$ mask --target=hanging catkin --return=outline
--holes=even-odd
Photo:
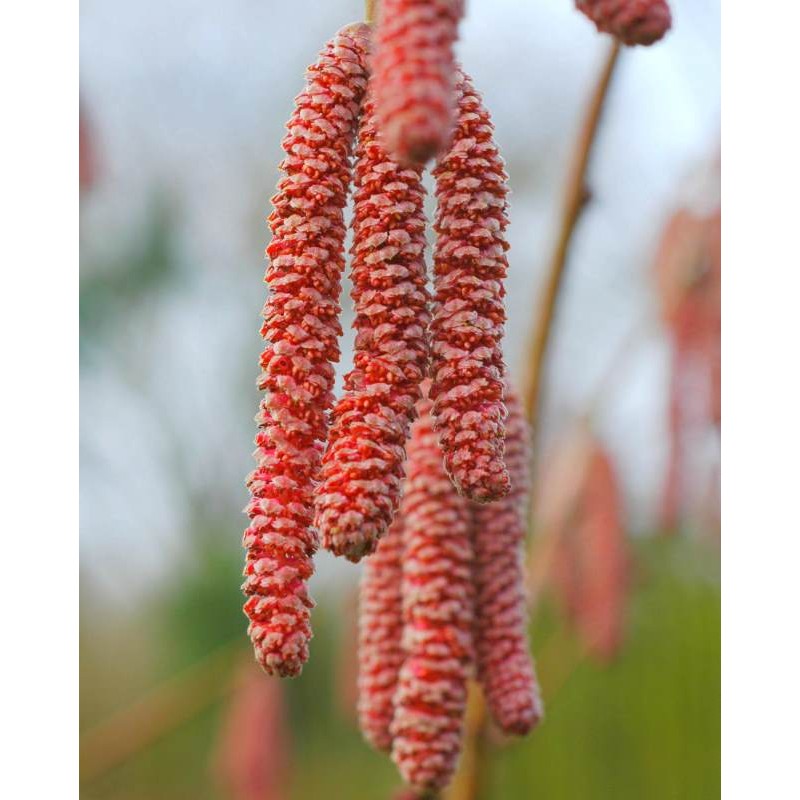
[[[505,457],[511,480],[511,491],[506,498],[485,506],[473,505],[473,524],[475,556],[476,610],[476,655],[479,679],[483,687],[488,708],[495,722],[505,733],[523,735],[534,727],[542,716],[542,705],[526,630],[527,617],[522,560],[526,504],[530,485],[529,472],[529,431],[518,397],[507,388],[508,417]]]
[[[378,124],[382,139],[388,151],[402,163],[424,164],[447,147],[453,129],[454,117],[453,89],[455,76],[453,48],[464,7],[464,0],[380,0],[373,63]]]
[[[576,0],[576,7],[593,22],[599,31],[613,35],[627,45],[650,45],[660,40],[671,27],[671,13],[666,0]]]
[[[316,520],[326,549],[355,561],[372,552],[388,527],[397,508],[404,471],[405,445],[420,393],[420,384],[428,369],[427,329],[429,317],[424,257],[425,239],[424,192],[419,168],[402,167],[389,157],[377,138],[371,89],[366,100],[360,127],[355,174],[355,199],[352,277],[356,316],[354,368],[345,381],[346,394],[335,406],[316,504]]]
[[[400,671],[392,729],[392,757],[406,782],[421,792],[443,788],[453,775],[462,744],[463,722],[467,696],[467,679],[473,655],[474,593],[472,577],[472,550],[469,509],[466,501],[457,494],[444,470],[430,415],[430,402],[422,401],[419,410],[420,416],[414,425],[408,449],[407,482],[401,508],[403,519],[403,645],[405,660]]]
[[[460,71],[457,82],[458,122],[451,148],[434,169],[438,206],[434,226],[438,238],[434,254],[435,300],[432,328],[432,385],[433,415],[447,470],[461,494],[477,502],[490,502],[506,495],[509,489],[509,478],[503,462],[506,411],[503,399],[504,364],[501,346],[505,319],[503,282],[507,272],[507,176],[494,139],[490,117],[467,75]]]
[[[342,29],[324,48],[318,61],[308,69],[306,86],[297,98],[283,143],[285,157],[269,223],[272,232],[266,280],[271,292],[265,306],[262,333],[267,343],[261,358],[262,373],[257,384],[265,394],[258,415],[257,466],[246,482],[253,496],[246,510],[251,520],[243,538],[247,554],[243,591],[248,597],[244,609],[250,620],[249,631],[258,661],[267,672],[285,676],[298,675],[308,656],[311,602],[305,585],[313,570],[312,558],[319,541],[312,523],[313,489],[319,470],[321,448],[327,432],[327,414],[333,402],[334,361],[338,360],[339,300],[345,230],[343,212],[350,181],[350,155],[365,84],[369,27],[356,23]]]
[[[399,515],[378,545],[376,552],[366,560],[360,588],[359,619],[359,649],[358,704],[359,722],[363,735],[376,749],[389,751],[392,739],[390,730],[394,709],[394,696],[403,655],[401,644],[402,628],[401,567],[403,544],[402,522]]]

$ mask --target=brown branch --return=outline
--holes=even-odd
[[[535,446],[538,436],[540,411],[542,403],[542,381],[546,354],[552,331],[559,294],[562,284],[571,242],[577,223],[588,199],[586,176],[602,112],[621,49],[620,41],[614,39],[596,86],[591,97],[577,141],[567,180],[557,239],[546,277],[545,288],[540,303],[539,315],[529,345],[528,377],[523,394],[523,401],[526,414],[531,425],[534,442],[533,453],[538,452]]]
[[[451,785],[445,793],[445,800],[472,800],[481,796],[484,788],[484,767],[486,760],[487,739],[488,729],[485,701],[481,687],[476,680],[470,680],[464,734],[464,745],[457,772]]]

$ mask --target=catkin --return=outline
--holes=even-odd
[[[387,529],[397,509],[404,472],[405,445],[420,393],[420,384],[428,369],[427,329],[429,317],[424,256],[425,240],[424,192],[419,168],[403,167],[389,157],[377,138],[372,96],[369,90],[360,126],[355,173],[355,196],[352,276],[356,331],[354,368],[345,381],[345,394],[335,406],[316,502],[316,522],[326,549],[355,561],[372,552]]]
[[[505,319],[503,283],[507,272],[507,176],[494,139],[490,116],[466,73],[460,72],[458,82],[458,123],[452,146],[434,170],[438,204],[434,226],[437,236],[434,258],[435,303],[431,330],[433,415],[447,470],[458,490],[470,500],[487,503],[508,494],[510,482],[503,460],[505,417],[502,342]]]
[[[285,157],[269,223],[273,237],[267,249],[269,264],[265,276],[271,292],[264,308],[262,334],[267,343],[261,358],[262,373],[257,384],[264,394],[257,420],[260,429],[256,439],[256,468],[246,480],[252,496],[246,511],[251,521],[243,540],[247,552],[243,590],[248,598],[244,606],[257,659],[269,674],[297,676],[308,657],[311,600],[305,584],[313,572],[312,557],[318,546],[318,535],[312,524],[313,488],[319,472],[322,445],[327,433],[327,415],[333,401],[334,361],[339,360],[339,299],[345,232],[343,213],[350,181],[350,155],[366,79],[368,27],[358,23],[342,29],[324,48],[318,61],[308,69],[306,86],[297,98],[283,143]]]

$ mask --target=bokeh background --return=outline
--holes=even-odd
[[[362,744],[354,720],[354,595],[359,569],[320,552],[312,589],[318,603],[311,659],[301,679],[279,684],[252,668],[239,594],[245,475],[251,468],[266,228],[283,129],[306,66],[336,29],[364,14],[357,0],[274,2],[263,0],[82,0],[81,12],[81,797],[98,800],[384,798],[399,784],[391,763]],[[486,798],[710,798],[719,795],[719,0],[672,0],[674,28],[658,46],[623,51],[610,92],[589,175],[590,199],[576,232],[548,359],[531,553],[532,633],[547,709],[545,724],[523,743],[490,740],[482,781]],[[457,51],[492,112],[512,189],[506,356],[512,376],[522,379],[572,146],[584,107],[610,43],[566,0],[470,0]],[[346,332],[341,373],[349,366],[352,335]],[[345,297],[345,327],[353,317]]]

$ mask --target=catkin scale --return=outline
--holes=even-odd
[[[542,718],[542,705],[526,630],[527,620],[522,551],[525,528],[525,514],[529,483],[529,433],[518,396],[507,389],[508,416],[505,458],[511,479],[511,490],[508,496],[495,503],[472,506],[475,556],[476,614],[475,641],[478,677],[483,687],[488,709],[496,723],[505,733],[523,735],[529,732]]]
[[[339,298],[345,231],[343,212],[350,181],[350,154],[366,80],[366,62],[369,28],[361,23],[345,27],[325,46],[318,61],[308,69],[305,89],[298,95],[283,143],[285,157],[269,223],[273,237],[266,251],[270,261],[265,276],[271,292],[264,308],[262,334],[267,343],[261,358],[262,373],[257,384],[264,394],[257,420],[260,430],[256,438],[256,468],[246,480],[252,496],[246,511],[251,520],[242,541],[247,552],[243,590],[248,597],[244,607],[257,659],[267,673],[290,677],[299,674],[308,655],[311,601],[305,584],[313,571],[312,557],[319,543],[312,521],[313,486],[318,474],[334,378],[331,362],[338,360]]]
[[[492,502],[508,493],[510,482],[503,460],[506,409],[503,400],[504,365],[501,346],[505,320],[503,281],[507,272],[507,176],[494,139],[490,117],[467,75],[457,73],[458,121],[451,148],[434,169],[438,205],[434,226],[437,236],[434,258],[435,299],[431,331],[432,385],[433,414],[446,468],[458,491],[475,502]]]
[[[453,48],[464,7],[463,0],[381,0],[379,5],[373,65],[378,123],[383,141],[388,151],[401,162],[423,165],[447,146],[452,132],[454,118],[453,89],[455,70]]]
[[[660,40],[671,27],[671,13],[666,0],[576,0],[576,7],[593,22],[600,32],[611,34],[627,45],[650,45]]]
[[[345,379],[345,394],[335,406],[316,501],[316,522],[326,548],[355,562],[373,551],[394,517],[400,495],[406,440],[420,394],[420,384],[428,369],[428,349],[426,335],[429,317],[424,256],[425,240],[424,192],[419,168],[405,167],[390,159],[377,137],[371,88],[364,104],[355,169],[354,236],[351,274],[356,314],[355,366]]]
[[[392,757],[405,781],[419,791],[435,791],[444,787],[453,775],[461,748],[467,693],[467,680],[473,656],[474,592],[472,577],[473,558],[468,504],[455,491],[443,468],[441,456],[430,416],[430,403],[426,400],[421,403],[408,448],[407,483],[402,502],[404,553],[402,563],[403,618],[404,622],[402,641],[405,657],[399,676],[392,727]]]

